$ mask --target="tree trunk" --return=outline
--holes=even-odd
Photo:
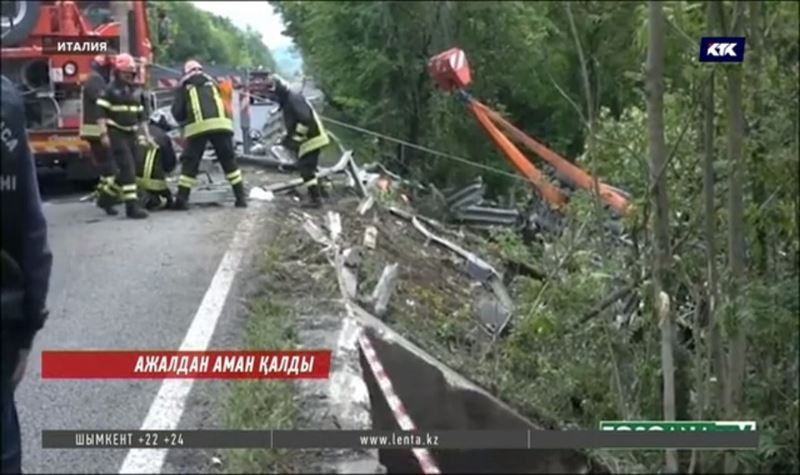
[[[669,203],[666,182],[666,173],[660,173],[666,159],[663,113],[665,39],[665,23],[662,2],[650,1],[649,6],[649,42],[647,62],[647,115],[651,187],[652,193],[650,197],[653,211],[654,246],[652,279],[654,295],[654,315],[661,328],[661,346],[663,385],[663,418],[669,421],[676,419],[675,395],[674,327],[671,315],[667,273],[670,263],[669,214]],[[666,450],[666,471],[670,473],[678,473],[677,450]]]
[[[759,206],[766,200],[767,196],[762,177],[765,163],[765,149],[763,145],[763,127],[761,122],[767,116],[763,106],[761,85],[762,69],[762,59],[765,52],[763,36],[763,7],[762,2],[753,1],[749,3],[750,11],[750,32],[749,36],[752,40],[749,53],[753,72],[751,85],[753,105],[754,127],[747,133],[757,141],[750,165],[750,178],[752,185],[754,203]],[[768,256],[767,225],[769,221],[769,213],[768,208],[762,211],[766,216],[755,216],[755,230],[756,236],[754,253],[756,268],[760,275],[768,274]]]
[[[580,65],[581,74],[586,104],[586,122],[587,132],[585,150],[585,160],[590,169],[591,173],[594,178],[593,185],[593,192],[595,208],[595,217],[597,221],[597,230],[600,234],[600,240],[602,255],[607,255],[605,243],[604,223],[605,219],[603,207],[599,193],[599,181],[597,169],[594,159],[594,134],[595,126],[594,103],[589,72],[587,66],[587,62],[573,16],[570,2],[564,2],[565,10],[568,18]]]
[[[704,167],[703,181],[704,197],[704,209],[705,215],[704,228],[706,251],[706,260],[707,286],[706,290],[707,312],[707,334],[709,339],[708,356],[711,367],[711,376],[717,378],[714,387],[714,391],[710,393],[715,395],[715,405],[721,404],[726,380],[725,364],[719,325],[715,314],[719,298],[718,289],[718,270],[716,262],[717,251],[716,238],[715,178],[713,164],[715,156],[715,105],[714,98],[715,76],[713,72],[710,76],[704,100],[704,125],[703,129]],[[707,23],[711,32],[715,31],[714,8],[713,3],[709,3],[707,13]]]
[[[733,310],[734,318],[738,317],[740,311],[738,307],[739,295],[742,290],[745,277],[745,236],[742,185],[742,151],[744,147],[744,116],[742,104],[742,74],[740,65],[731,65],[727,68],[728,98],[728,121],[727,138],[728,158],[730,171],[729,180],[728,209],[729,216],[728,239],[728,271],[730,279],[728,298]],[[728,376],[724,399],[725,417],[730,420],[735,420],[745,376],[746,332],[740,325],[734,325],[730,335],[732,341],[728,357]],[[731,23],[730,36],[739,36],[741,21],[740,9],[742,4],[734,3]],[[736,471],[736,458],[729,452],[725,458],[725,473],[732,473]],[[720,15],[723,7],[718,3],[717,9]]]

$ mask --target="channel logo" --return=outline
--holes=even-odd
[[[702,37],[700,43],[699,58],[700,62],[736,63],[740,63],[744,60],[745,46],[745,37]]]

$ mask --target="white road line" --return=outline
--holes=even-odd
[[[222,311],[234,278],[238,269],[255,222],[254,211],[259,208],[253,203],[237,228],[229,248],[223,257],[184,338],[179,350],[184,351],[203,351],[207,349]],[[141,427],[141,430],[172,430],[176,429],[182,416],[187,398],[195,380],[165,379],[158,392]],[[165,460],[168,449],[130,449],[118,473],[159,473]]]

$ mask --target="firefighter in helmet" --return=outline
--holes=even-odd
[[[242,173],[235,160],[233,141],[233,122],[226,112],[218,84],[213,78],[203,72],[201,64],[191,59],[184,65],[184,77],[176,89],[171,111],[175,120],[183,125],[183,134],[186,139],[186,149],[182,155],[181,172],[179,179],[177,197],[172,209],[183,210],[188,208],[189,195],[194,184],[206,146],[210,142],[234,192],[236,207],[247,207]]]
[[[101,142],[101,130],[97,122],[100,115],[99,107],[96,102],[107,86],[110,79],[113,58],[107,55],[96,55],[91,62],[91,71],[84,83],[82,89],[82,117],[80,131],[80,137],[89,144],[93,160],[100,174],[100,178],[96,192],[97,196],[97,205],[109,214],[114,215],[118,213],[112,206],[119,194],[119,190],[115,182],[116,167],[107,149]]]
[[[316,208],[321,206],[321,198],[326,194],[317,177],[317,169],[321,150],[330,143],[330,139],[317,114],[307,99],[301,94],[290,90],[287,84],[274,74],[270,74],[267,80],[267,98],[279,104],[282,110],[286,134],[281,144],[296,154],[298,158],[298,166],[300,174],[308,191],[309,201],[303,206]]]
[[[139,219],[146,218],[147,214],[139,205],[137,194],[135,167],[135,158],[138,153],[138,137],[137,130],[141,132],[148,144],[153,144],[147,125],[146,110],[141,89],[134,82],[137,68],[134,59],[131,55],[125,53],[115,56],[113,79],[96,102],[100,111],[99,125],[101,129],[101,140],[115,157],[119,171],[118,179],[126,212],[128,218]],[[114,207],[111,203],[104,208]]]
[[[171,137],[167,134],[173,127],[164,115],[155,113],[151,118],[148,126],[150,134],[154,141],[154,145],[145,144],[145,146],[140,147],[136,165],[136,178],[140,199],[140,204],[147,210],[167,209],[171,208],[173,201],[173,196],[165,177],[175,169],[177,160]]]

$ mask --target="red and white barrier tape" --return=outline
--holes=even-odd
[[[398,424],[403,431],[415,431],[416,427],[399,397],[397,395],[391,382],[366,334],[363,331],[359,337],[359,344],[361,347],[372,372]],[[441,472],[438,467],[429,450],[420,448],[416,448],[411,450],[419,462],[423,473],[426,474],[440,474]]]

